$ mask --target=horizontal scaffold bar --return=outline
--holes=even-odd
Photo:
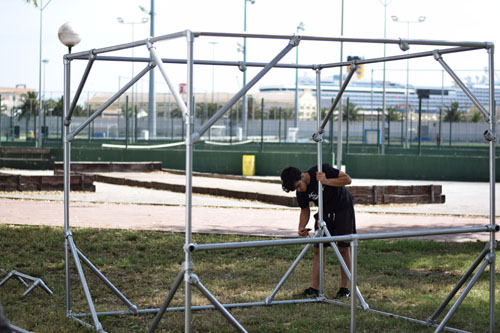
[[[185,30],[180,32],[154,37],[108,47],[83,51],[65,55],[64,57],[70,60],[77,59],[91,52],[96,55],[102,53],[117,51],[144,45],[148,43],[153,43],[159,41],[178,38],[187,36],[189,30]],[[449,46],[461,47],[484,48],[491,48],[495,45],[490,42],[456,41],[432,40],[426,40],[404,39],[404,42],[410,45]],[[306,41],[327,41],[336,42],[357,43],[400,44],[403,39],[381,39],[359,38],[335,37],[309,36],[299,35],[300,39]],[[204,32],[193,32],[194,37],[223,37],[273,39],[285,39],[289,40],[298,35],[276,35],[264,34],[240,33]]]
[[[163,40],[174,39],[187,36],[187,30],[179,32],[160,36],[156,37],[152,37],[145,39],[131,42],[112,46],[108,47],[79,52],[65,55],[64,58],[72,60],[80,57],[91,52],[96,55],[102,53],[112,52],[140,46],[147,45],[147,43],[152,43]]]
[[[412,39],[404,39],[404,41],[411,45],[457,46],[464,47],[485,48],[489,48],[493,46],[493,43],[489,42],[461,41],[428,40]],[[402,39],[381,39],[359,38],[337,37],[330,37],[312,36],[298,35],[301,40],[320,41],[345,42],[348,43],[363,43],[400,44]],[[297,35],[275,35],[263,34],[241,33],[202,32],[192,32],[195,37],[209,36],[207,37],[234,37],[239,38],[243,37],[248,38],[273,39],[290,39]]]
[[[277,246],[288,245],[305,244],[328,243],[341,241],[348,242],[354,240],[368,240],[415,237],[451,234],[485,232],[499,232],[499,225],[492,226],[487,225],[481,227],[459,228],[435,229],[386,233],[355,234],[339,236],[323,237],[299,238],[279,240],[249,241],[251,242],[234,242],[207,244],[198,244],[192,243],[187,246],[187,250],[191,252],[198,251],[232,249],[258,247]]]
[[[433,57],[436,51],[440,54],[446,54],[470,51],[479,49],[476,47],[458,47],[456,48],[451,48],[435,50],[423,52],[405,54],[401,55],[375,58],[359,60],[354,61],[358,65],[401,60],[426,57]],[[291,63],[287,64],[281,63],[276,64],[272,67],[277,68],[318,69],[330,68],[348,66],[352,65],[352,61],[346,61],[342,62],[321,64],[295,64]],[[144,63],[151,62],[151,58],[147,57],[106,56],[96,56],[96,60],[102,61],[133,62]],[[194,65],[205,65],[228,66],[240,67],[244,62],[239,61],[228,61],[206,60],[193,60]],[[186,64],[187,60],[185,59],[171,58],[162,58],[162,63],[179,64]],[[257,62],[245,62],[245,67],[264,67],[269,63]],[[88,53],[72,58],[75,60],[88,60],[90,56]]]

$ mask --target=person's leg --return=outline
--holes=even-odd
[[[319,262],[319,247],[314,247],[314,256],[313,267],[311,283],[311,287],[317,290],[319,290]],[[324,257],[324,261],[323,264],[325,269],[326,267],[326,250],[324,247],[324,254],[323,259]]]
[[[333,230],[333,235],[346,235],[356,233],[355,222],[354,210],[352,206],[343,210],[335,212],[335,218]],[[351,270],[351,260],[350,243],[346,242],[338,242],[337,244],[341,255],[350,273]],[[341,279],[341,283],[340,288],[345,288],[349,290],[350,282],[344,269],[340,266]]]
[[[9,325],[9,322],[5,316],[2,307],[0,303],[0,333],[4,333],[11,332]]]
[[[348,247],[339,247],[339,250],[343,259],[345,262],[349,271],[350,273],[351,271],[351,257],[350,248]],[[340,287],[349,289],[350,285],[350,280],[349,280],[347,275],[341,265],[340,264],[341,278],[341,283]]]

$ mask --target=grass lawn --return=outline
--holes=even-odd
[[[444,243],[416,240],[364,241],[359,243],[358,264],[359,287],[370,308],[426,321],[437,308],[484,247],[484,243]],[[37,332],[90,332],[94,331],[65,318],[64,263],[64,241],[62,228],[12,226],[2,225],[0,229],[0,281],[13,269],[41,279],[55,292],[51,297],[38,287],[25,297],[20,297],[27,288],[13,278],[8,281],[0,288],[0,302],[13,325]],[[183,263],[184,235],[177,233],[91,229],[72,229],[73,236],[78,249],[96,265],[119,290],[140,309],[159,308]],[[250,249],[198,252],[193,254],[194,270],[205,287],[222,303],[261,302],[270,294],[304,246],[287,246]],[[349,332],[350,308],[332,304],[319,303],[294,304],[235,308],[228,310],[250,332]],[[487,269],[449,322],[448,326],[474,332],[487,332],[489,325],[489,269]],[[422,325],[358,310],[357,332],[433,332],[434,329]],[[147,332],[155,314],[140,315],[99,316],[104,329],[109,332]],[[312,263],[312,251],[309,252],[276,296],[275,300],[302,298],[296,295],[309,286]],[[84,266],[87,280],[97,311],[118,311],[127,309],[88,268]],[[193,311],[193,332],[234,332],[234,327],[216,310]],[[326,296],[332,298],[339,287],[339,266],[335,256],[331,250],[327,255]],[[156,332],[184,332],[184,312],[166,312]],[[71,292],[73,313],[89,312],[73,262]],[[242,236],[193,234],[193,241],[198,244],[256,240],[264,238]],[[193,305],[206,305],[211,304],[197,289],[193,287]],[[174,296],[171,306],[184,306],[184,283]],[[500,301],[496,306],[496,330],[500,329]],[[496,277],[496,294],[499,294],[499,272]],[[448,311],[449,305],[439,319]]]

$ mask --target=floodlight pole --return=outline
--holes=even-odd
[[[40,5],[40,25],[39,48],[39,77],[38,106],[38,113],[39,119],[37,129],[37,147],[42,148],[42,136],[41,132],[42,128],[42,119],[43,115],[42,100],[42,46],[42,25],[43,11],[48,5],[52,1],[50,0],[44,5],[42,0],[41,0]]]
[[[382,109],[382,115],[381,120],[382,124],[381,129],[382,127],[381,144],[381,154],[384,155],[385,153],[385,121],[386,99],[386,61],[384,61],[383,64],[383,86]],[[386,39],[386,17],[387,12],[388,0],[384,0],[383,4],[384,6],[384,39]],[[386,58],[386,45],[384,42],[384,58]]]
[[[155,89],[155,76],[154,69],[152,69],[149,74],[149,110],[148,114],[149,130],[149,134],[151,138],[155,139],[157,132],[157,116],[156,112]],[[150,17],[150,37],[154,37],[154,28],[155,24],[154,20],[155,16],[154,5],[154,0],[151,0]]]
[[[343,106],[342,105],[342,98],[340,98],[338,102],[339,107],[338,126],[338,131],[337,136],[338,136],[336,161],[338,170],[341,170],[342,164],[342,140],[343,142],[342,133],[342,124],[343,120],[342,119],[343,115],[342,110]],[[343,81],[343,68],[341,65],[339,68],[339,91],[337,96],[342,97],[343,93],[342,89]],[[341,5],[341,37],[343,37],[344,17],[344,0],[342,0]],[[343,60],[343,43],[341,40],[340,45],[340,62],[344,61]],[[333,126],[330,140],[333,142]],[[331,147],[333,151],[333,143]]]
[[[298,126],[299,113],[298,100],[298,67],[296,67],[295,70],[295,94],[294,99],[295,97],[294,104],[295,108],[294,121],[294,127],[297,128]],[[304,31],[304,23],[300,22],[296,28],[296,30],[297,34],[298,34],[300,30]],[[299,55],[298,53],[299,49],[297,45],[296,50],[296,65],[298,65],[298,59]]]
[[[242,116],[243,136],[243,140],[246,140],[247,136],[248,109],[247,94],[245,93],[242,97]],[[247,86],[246,85],[246,62],[247,48],[246,50],[247,45],[246,36],[243,39],[243,62],[242,66],[243,76],[243,87]],[[255,0],[244,0],[244,32],[246,32],[247,26],[247,3],[248,1],[252,4],[254,4]]]
[[[405,111],[405,115],[404,134],[405,138],[404,147],[409,149],[408,134],[408,127],[409,121],[408,123],[409,105],[409,57],[406,62],[407,62],[406,71],[406,82]],[[398,16],[393,16],[391,17],[394,22],[405,23],[407,24],[407,39],[411,38],[410,37],[410,23],[421,23],[425,21],[426,17],[421,15],[416,21],[404,20],[400,20]]]

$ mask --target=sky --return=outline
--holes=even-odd
[[[386,13],[385,25],[387,38],[406,38],[415,39],[461,41],[486,41],[500,44],[499,23],[500,2],[496,0],[465,1],[461,0],[344,0],[344,18],[342,26],[342,0],[256,0],[253,4],[247,0],[247,33],[294,34],[299,23],[303,22],[305,30],[298,33],[309,36],[340,37],[343,29],[343,37],[370,38],[384,38],[384,9]],[[42,59],[49,60],[42,68],[42,91],[46,91],[46,96],[60,95],[63,88],[63,56],[68,50],[58,39],[57,32],[62,23],[70,22],[83,40],[73,48],[73,52],[85,51],[148,38],[150,30],[149,24],[120,24],[116,17],[121,17],[126,22],[138,22],[148,15],[140,10],[139,5],[149,11],[151,0],[41,0],[38,5],[46,6],[42,13]],[[22,0],[1,0],[0,5],[0,87],[14,87],[19,83],[38,91],[39,81],[40,9]],[[243,33],[244,0],[155,0],[155,36],[186,30]],[[386,63],[387,80],[406,83],[406,67],[410,68],[410,84],[433,86],[442,86],[442,67],[432,57]],[[93,67],[84,90],[88,95],[97,92],[113,92],[145,65],[120,62],[97,62]],[[242,87],[242,74],[237,68],[205,65],[194,68],[195,92],[223,91],[232,93]],[[241,61],[243,55],[238,52],[238,43],[242,44],[242,39],[205,37],[194,40],[195,59]],[[489,60],[485,50],[442,56],[463,80],[480,81]],[[331,63],[340,61],[340,43],[302,42],[299,47],[299,64]],[[247,39],[247,61],[268,62],[288,44],[285,40]],[[343,43],[343,60],[349,55],[371,58],[384,56],[383,44]],[[251,90],[256,91],[260,85],[295,84],[295,69],[274,69]],[[186,44],[184,38],[179,40],[156,43],[157,51],[162,58],[186,58]],[[169,78],[176,85],[186,81],[185,65],[166,64]],[[365,66],[364,80],[382,80],[383,64]],[[72,91],[76,88],[87,63],[74,60],[72,64]],[[167,88],[158,70],[156,74],[157,92],[166,92]],[[396,45],[387,45],[386,55],[398,55],[403,53]],[[425,22],[408,24],[392,21],[391,16],[397,16],[400,21],[417,21],[420,16],[425,16]],[[282,63],[295,63],[296,51],[292,51],[283,58]],[[148,56],[146,46],[134,48],[134,56]],[[339,74],[339,69],[326,69],[321,72],[323,77]],[[148,91],[148,77],[137,85],[138,91]],[[410,52],[429,50],[433,47],[411,46]],[[258,69],[250,68],[247,72],[247,82],[257,73]],[[298,75],[314,77],[313,70],[300,70]],[[124,50],[113,55],[132,56],[132,50]],[[445,73],[444,84],[451,85],[451,79]]]

